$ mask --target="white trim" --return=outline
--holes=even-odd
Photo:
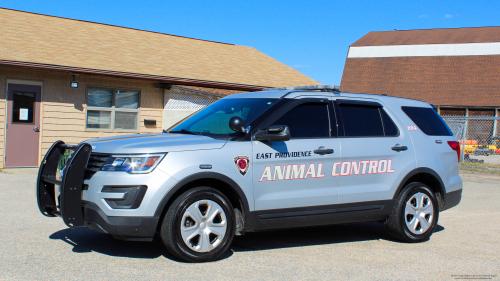
[[[12,79],[7,79],[6,82],[5,109],[4,140],[4,144],[3,151],[4,149],[3,162],[4,168],[6,168],[6,161],[7,139],[7,135],[8,113],[8,104],[9,84],[16,84],[27,85],[40,86],[41,88],[40,104],[39,129],[39,136],[37,162],[40,163],[41,161],[42,147],[43,113],[43,95],[44,93],[43,82],[39,81],[20,80]]]
[[[7,79],[7,84],[17,84],[28,85],[43,86],[43,82],[37,81],[18,80],[11,79]]]
[[[468,56],[491,55],[500,55],[500,42],[494,42],[492,43],[476,43],[454,44],[437,44],[415,45],[404,45],[382,46],[370,46],[350,47],[348,53],[348,58],[370,58],[393,57],[410,57],[433,56]]]

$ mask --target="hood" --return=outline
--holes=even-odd
[[[140,134],[120,136],[92,139],[84,142],[91,144],[92,146],[93,152],[102,153],[125,154],[148,153],[155,153],[181,151],[196,150],[219,149],[223,147],[228,140],[214,139],[206,136],[164,133],[159,134]]]

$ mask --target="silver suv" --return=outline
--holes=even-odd
[[[192,262],[210,261],[218,258],[229,248],[234,236],[253,231],[332,224],[373,221],[385,222],[391,234],[404,242],[419,242],[427,240],[436,228],[439,212],[457,205],[461,200],[462,186],[458,164],[460,145],[431,105],[420,101],[376,95],[341,93],[327,87],[321,91],[293,89],[236,94],[222,99],[180,122],[164,133],[121,136],[89,140],[73,147],[61,141],[55,142],[46,155],[40,167],[37,185],[38,208],[46,217],[60,216],[70,228],[84,227],[110,234],[119,239],[150,242],[157,231],[168,250],[181,259]],[[72,151],[59,177],[57,167],[68,149]]]

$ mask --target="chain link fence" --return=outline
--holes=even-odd
[[[465,173],[472,174],[476,173],[496,175],[500,175],[500,117],[487,117],[471,116],[467,117],[461,116],[444,116],[442,117],[452,131],[455,137],[461,145],[461,156],[460,167],[461,173]]]

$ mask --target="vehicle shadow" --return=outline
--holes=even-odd
[[[184,263],[184,262],[168,252],[164,246],[159,235],[155,236],[152,242],[140,242],[117,240],[110,235],[94,231],[87,228],[77,229],[67,228],[56,232],[49,236],[49,239],[60,240],[72,246],[73,247],[72,251],[76,253],[85,253],[94,252],[110,256],[146,259],[154,259],[162,256],[173,261]],[[229,251],[223,258],[227,258],[233,254]]]
[[[236,236],[233,242],[232,248],[235,252],[246,251],[255,251],[273,249],[333,244],[368,241],[373,240],[385,240],[397,243],[405,243],[395,239],[391,236],[383,223],[373,222],[361,223],[343,224],[324,226],[297,228],[247,233],[242,236]],[[435,230],[436,233],[444,230],[444,228],[438,224]]]
[[[390,236],[384,224],[375,222],[359,223],[311,227],[297,228],[247,233],[242,236],[236,236],[230,248],[219,260],[229,258],[235,252],[256,251],[263,250],[332,244],[378,240],[386,240],[401,243]],[[183,262],[167,251],[158,234],[154,237],[153,242],[137,242],[117,240],[110,235],[94,231],[87,228],[79,229],[72,229],[68,228],[53,233],[49,238],[55,240],[60,240],[72,246],[75,253],[83,253],[94,252],[110,256],[147,259],[154,259],[162,256],[176,262]],[[443,226],[438,225],[435,232],[444,230]]]

